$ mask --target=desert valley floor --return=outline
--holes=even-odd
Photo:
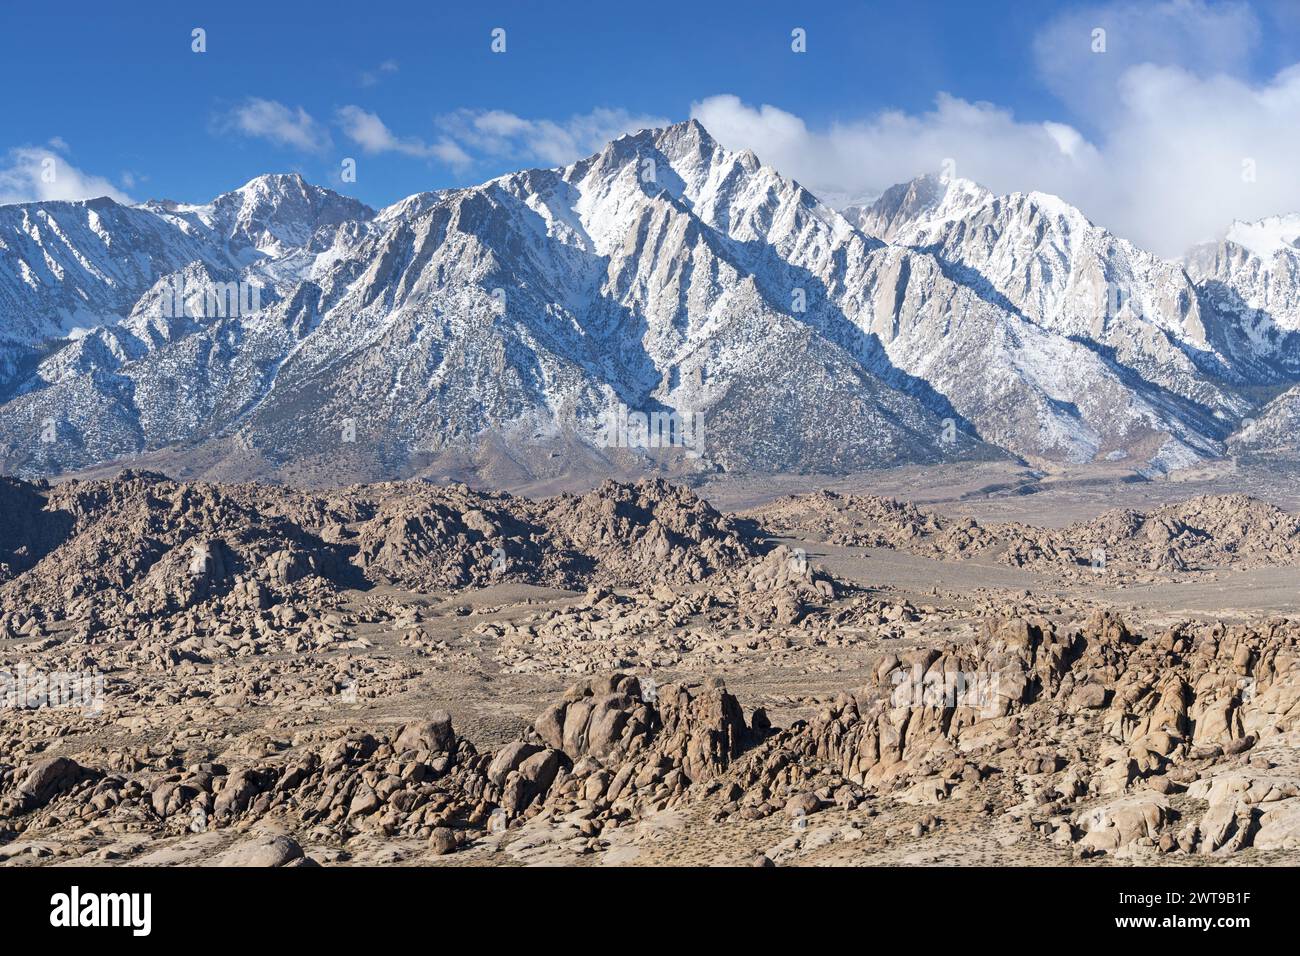
[[[1300,495],[1285,474],[1225,468],[1178,480],[1139,481],[1117,469],[1047,475],[995,463],[824,478],[715,478],[688,486],[656,479],[508,495],[411,481],[325,490],[177,481],[142,470],[55,484],[0,483],[0,746],[0,865],[563,865],[1294,864],[1300,856]],[[54,685],[76,679],[83,694],[58,707]]]

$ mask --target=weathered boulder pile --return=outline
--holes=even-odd
[[[1039,527],[1018,523],[981,524],[971,517],[952,517],[888,498],[822,492],[789,496],[745,513],[775,533],[854,547],[895,549],[941,559],[956,559],[986,555],[1008,565],[1078,577],[1100,572],[1147,578],[1232,567],[1247,568],[1300,565],[1300,518],[1245,494],[1202,495],[1146,512],[1121,508],[1061,528]]]
[[[958,797],[988,800],[990,809],[1023,818],[1088,852],[1228,852],[1249,847],[1289,846],[1300,840],[1300,763],[1288,756],[1300,731],[1300,626],[1277,620],[1261,628],[1181,625],[1154,638],[1141,639],[1110,613],[1098,613],[1077,629],[1017,615],[989,621],[976,645],[923,649],[881,660],[875,685],[845,695],[810,721],[781,730],[731,770],[750,804],[770,813],[815,786],[846,801],[889,793],[909,803],[935,804]]]
[[[486,755],[454,732],[450,716],[440,711],[385,735],[356,731],[328,741],[295,740],[284,754],[234,767],[214,759],[182,767],[162,755],[150,765],[125,754],[106,755],[102,765],[89,767],[67,757],[42,758],[22,767],[0,765],[0,816],[19,832],[39,831],[71,822],[102,833],[152,831],[172,834],[245,825],[268,815],[290,818],[321,838],[342,839],[364,831],[427,838],[444,853],[494,829],[505,830],[543,812],[582,814],[585,831],[594,836],[604,828],[688,800],[694,786],[714,779],[767,728],[760,714],[753,729],[747,725],[736,699],[719,683],[697,689],[668,685],[646,698],[637,678],[617,674],[576,685],[541,715],[527,736]]]
[[[749,719],[719,680],[692,687],[614,673],[578,683],[542,712],[523,736],[487,754],[458,736],[444,711],[386,733],[355,731],[324,741],[305,734],[277,753],[236,766],[224,755],[186,766],[109,756],[97,765],[54,756],[0,769],[0,812],[18,830],[41,830],[71,819],[91,828],[181,831],[198,827],[229,827],[267,816],[285,815],[322,839],[343,840],[361,832],[421,837],[442,854],[494,833],[505,834],[535,817],[574,820],[588,838],[667,809],[708,801],[720,826],[784,814],[798,820],[834,806],[851,813],[881,801],[932,808],[963,801],[1023,822],[1044,838],[1079,855],[1216,854],[1300,846],[1300,667],[1300,627],[1280,620],[1259,628],[1184,624],[1149,638],[1134,634],[1113,614],[1101,612],[1071,627],[1020,613],[990,619],[976,641],[882,656],[872,685],[845,694],[811,718],[774,730],[760,709]]]
[[[418,482],[387,483],[317,493],[257,485],[219,485],[174,481],[158,474],[126,471],[113,480],[71,481],[53,487],[5,478],[0,495],[9,506],[0,525],[0,604],[45,622],[97,620],[97,626],[178,613],[212,601],[216,612],[258,611],[295,599],[319,602],[339,591],[383,584],[424,591],[443,591],[510,581],[562,587],[695,582],[748,561],[759,550],[735,523],[686,490],[656,479],[626,486],[611,481],[586,494],[539,501],[473,491],[462,485],[439,487]]]
[[[1157,608],[1154,586],[1118,614],[1114,587],[1093,590],[1089,555],[1103,550],[1107,575],[1174,574],[1296,562],[1296,519],[1243,495],[1196,499],[1144,513],[1123,509],[1062,530],[982,525],[886,500],[825,494],[787,499],[745,518],[721,514],[690,491],[652,480],[537,500],[411,481],[324,491],[174,481],[157,474],[126,472],[115,479],[51,484],[0,480],[0,862],[83,858],[164,863],[198,859],[287,866],[454,855],[448,863],[553,861],[604,852],[608,862],[759,855],[770,862],[926,862],[955,846],[962,860],[1102,861],[1133,858],[1275,862],[1300,846],[1300,622],[1253,612],[1222,623],[1200,612]],[[886,585],[852,569],[880,560],[821,549],[815,537],[944,557],[967,555],[1081,576],[1042,587],[963,586],[969,566],[936,585],[906,583],[912,559]],[[815,566],[822,554],[843,580]]]
[[[847,623],[875,628],[892,620],[917,620],[915,612],[864,599],[838,610],[832,623],[829,608],[839,591],[830,577],[813,565],[806,555],[779,544],[760,557],[707,577],[703,582],[672,587],[662,584],[623,593],[596,587],[567,607],[552,607],[510,622],[484,622],[474,632],[494,641],[498,660],[513,672],[595,673],[633,667],[667,667],[689,661],[707,673],[746,648],[788,649],[798,640],[824,647],[834,635],[848,636]]]

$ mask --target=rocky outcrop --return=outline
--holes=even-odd
[[[437,711],[388,735],[354,732],[280,760],[233,768],[211,763],[153,776],[87,769],[64,757],[40,761],[10,779],[20,780],[10,793],[0,792],[6,811],[29,829],[72,816],[84,824],[128,818],[169,833],[233,827],[270,816],[289,814],[307,826],[343,835],[362,831],[420,836],[449,853],[499,821],[504,828],[542,812],[561,813],[588,810],[589,829],[685,800],[693,785],[716,778],[755,738],[736,701],[719,681],[703,689],[668,685],[647,699],[637,678],[616,674],[575,686],[538,718],[528,736],[485,755],[457,736],[448,713]],[[226,865],[282,865],[296,859],[283,839],[242,844],[228,852]]]
[[[970,517],[954,518],[888,498],[820,492],[783,498],[745,513],[773,531],[850,547],[885,547],[947,560],[994,554],[1001,563],[1078,578],[1101,574],[1145,578],[1230,567],[1294,566],[1300,563],[1300,518],[1245,494],[1204,495],[1146,512],[1122,508],[1060,528],[1036,527],[1018,523],[982,524]]]
[[[537,501],[472,491],[464,485],[437,487],[421,483],[394,483],[315,494],[280,488],[176,482],[156,474],[124,471],[118,478],[42,488],[13,481],[6,485],[13,508],[0,532],[0,558],[10,553],[7,575],[0,567],[0,602],[60,617],[107,616],[110,625],[133,615],[155,617],[181,613],[210,602],[230,603],[229,611],[262,610],[282,602],[379,584],[435,592],[514,581],[564,587],[695,582],[737,567],[758,554],[751,538],[689,491],[655,480],[624,486],[611,481],[584,495]]]

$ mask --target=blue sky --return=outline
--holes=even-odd
[[[995,0],[972,2],[703,3],[666,0],[654,4],[357,2],[89,3],[75,0],[55,8],[7,2],[0,6],[0,55],[13,90],[0,115],[0,202],[106,193],[132,200],[160,197],[201,202],[262,172],[292,170],[379,207],[416,191],[478,182],[523,165],[555,165],[581,156],[624,128],[697,115],[729,146],[746,146],[815,190],[842,201],[863,198],[953,157],[958,171],[998,189],[1047,189],[1134,233],[1122,212],[1150,183],[1118,183],[1148,139],[1223,136],[1215,113],[1195,128],[1163,126],[1181,103],[1221,112],[1231,147],[1204,169],[1175,170],[1178,187],[1161,201],[1175,210],[1196,187],[1209,191],[1219,170],[1238,171],[1238,156],[1281,160],[1292,143],[1268,138],[1292,79],[1281,71],[1300,61],[1300,19],[1292,2],[1220,3],[1200,0],[1096,4]],[[1266,214],[1292,198],[1281,186],[1248,194],[1212,214]],[[45,152],[59,156],[65,176],[55,189],[33,178],[34,161]],[[1258,130],[1230,116],[1233,96],[1259,100]],[[1181,241],[1213,221],[1207,218],[1154,241]],[[1089,48],[1097,25],[1108,30],[1104,57]],[[339,182],[342,159],[357,160],[356,182]],[[807,53],[791,51],[791,29],[807,31]],[[506,53],[493,54],[491,30],[505,28]],[[207,52],[192,52],[191,30],[205,29]]]

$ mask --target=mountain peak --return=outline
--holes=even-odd
[[[718,146],[717,142],[702,123],[697,119],[691,118],[685,121],[673,124],[663,129],[663,133],[677,138],[690,139],[701,145]]]
[[[903,228],[925,221],[949,219],[972,207],[988,201],[993,196],[990,191],[971,180],[934,173],[928,173],[886,189],[876,201],[867,207],[846,210],[846,215],[864,231],[881,239],[889,240]]]
[[[698,120],[690,119],[685,121],[662,127],[647,128],[623,134],[609,143],[598,155],[620,156],[630,149],[635,150],[653,148],[664,154],[670,161],[693,157],[711,160],[725,150]]]
[[[679,142],[689,140],[702,144],[717,145],[715,140],[705,127],[696,119],[692,118],[660,127],[648,127],[632,132],[625,133],[615,138],[614,143],[626,140],[662,142]]]
[[[628,168],[635,166],[637,178],[643,181],[648,174],[666,191],[679,199],[692,194],[709,181],[719,165],[740,154],[731,153],[715,140],[699,121],[693,119],[662,127],[645,129],[622,135],[608,143],[601,151],[568,167],[569,174],[579,179],[590,175],[619,177]],[[746,164],[750,171],[758,167]]]
[[[254,178],[236,189],[215,198],[211,205],[216,205],[237,198],[242,205],[266,203],[305,202],[313,206],[334,205],[341,204],[353,206],[371,216],[374,212],[359,201],[338,193],[331,189],[310,183],[299,172],[263,174]]]
[[[1265,261],[1271,261],[1276,254],[1284,250],[1296,250],[1300,240],[1300,212],[1284,215],[1273,216],[1250,222],[1235,220],[1227,231],[1225,239],[1245,249]]]
[[[255,177],[239,187],[218,197],[214,202],[226,196],[256,197],[275,196],[308,196],[314,193],[321,194],[329,193],[332,191],[312,185],[300,174],[296,172],[288,173],[267,173]]]
[[[375,212],[360,201],[310,183],[299,172],[261,174],[237,188],[217,196],[206,204],[194,205],[155,200],[145,204],[150,211],[164,216],[195,220],[237,246],[245,246],[272,255],[279,255],[289,248],[305,246],[317,228],[353,220],[370,221]]]
[[[281,173],[267,173],[261,174],[248,181],[244,188],[260,184],[267,184],[279,186],[291,185],[298,186],[305,186],[307,182],[301,174],[295,171]]]

